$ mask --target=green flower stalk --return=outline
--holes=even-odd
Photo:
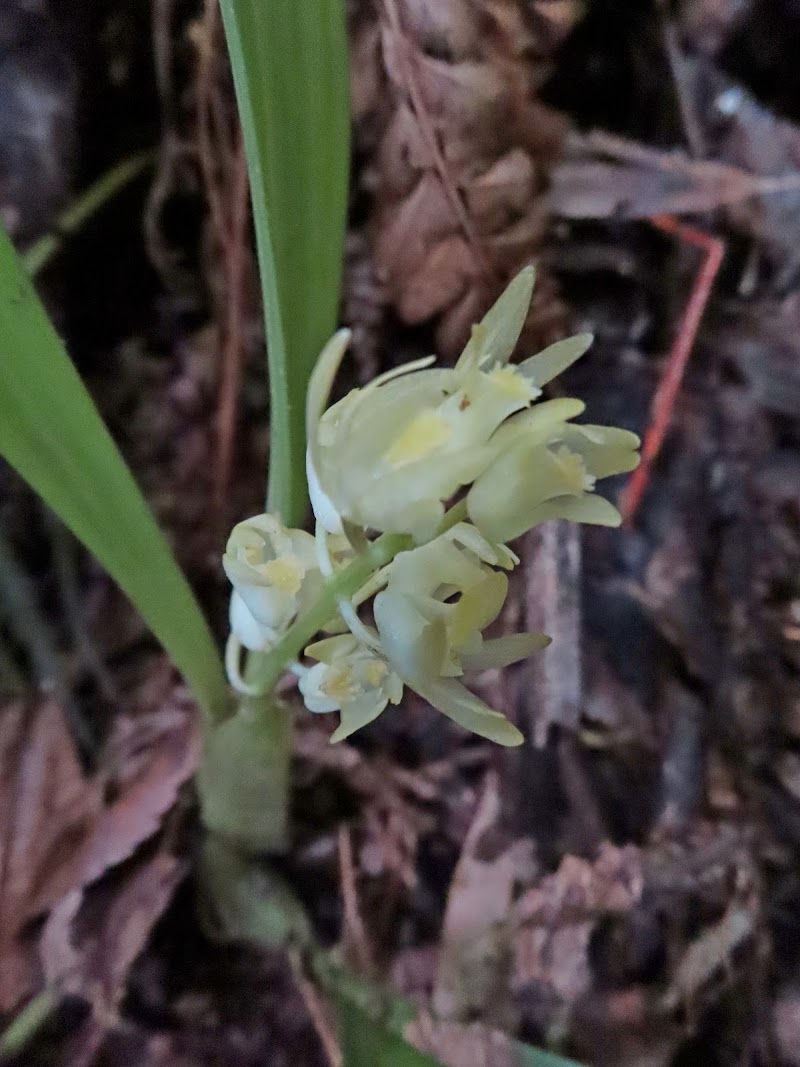
[[[394,369],[328,407],[330,392],[349,340],[349,331],[339,330],[322,352],[311,379],[307,401],[307,474],[316,523],[316,537],[283,527],[276,517],[263,514],[238,525],[231,536],[223,563],[233,586],[228,668],[232,684],[249,695],[261,690],[243,681],[239,661],[243,649],[258,652],[301,649],[315,628],[330,635],[305,646],[304,659],[280,664],[296,673],[307,709],[316,713],[339,712],[342,721],[331,740],[340,740],[376,718],[390,703],[398,704],[406,685],[468,730],[507,746],[522,743],[522,735],[504,715],[488,707],[464,685],[464,675],[520,661],[549,642],[544,634],[525,633],[487,640],[483,633],[501,612],[508,589],[507,574],[520,560],[505,544],[551,517],[615,527],[621,520],[616,508],[593,492],[598,479],[631,470],[638,464],[638,437],[617,428],[572,423],[585,409],[580,400],[560,399],[537,403],[543,386],[588,350],[588,334],[567,339],[516,365],[509,362],[531,303],[534,272],[523,269],[478,326],[454,368],[435,368],[433,356]],[[363,568],[378,546],[374,534],[397,537],[397,548],[379,567]],[[370,601],[372,620],[359,614]]]

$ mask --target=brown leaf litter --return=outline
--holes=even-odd
[[[403,323],[435,322],[437,350],[451,357],[464,345],[470,329],[501,290],[505,281],[540,250],[550,221],[542,198],[548,164],[559,152],[567,127],[567,121],[537,100],[536,92],[547,76],[556,47],[581,14],[577,3],[452,0],[433,5],[412,0],[365,0],[352,6],[352,93],[357,142],[367,156],[361,184],[369,199],[369,222],[377,274],[385,286],[385,296]],[[543,342],[559,336],[564,328],[563,310],[549,281],[540,278],[525,340]]]
[[[787,160],[776,173],[764,173],[763,169],[754,172],[720,160],[694,160],[681,149],[662,151],[601,131],[586,134],[572,133],[566,138],[565,157],[552,167],[548,203],[553,214],[568,219],[598,219],[637,220],[664,214],[686,215],[703,213],[720,208],[738,209],[740,213],[745,202],[774,197],[779,204],[781,195],[800,195],[800,176]],[[751,165],[756,161],[750,156],[746,161]]]
[[[532,844],[523,840],[507,844],[498,839],[500,808],[499,778],[491,771],[487,776],[482,795],[465,840],[450,888],[441,939],[439,962],[433,996],[433,1008],[438,1017],[448,1020],[470,1020],[478,1010],[482,1018],[501,1026],[505,1020],[507,971],[512,949],[508,919],[518,884],[532,877]]]
[[[61,709],[52,698],[13,703],[0,710],[0,991],[0,1010],[10,1013],[38,982],[35,921],[53,912],[55,925],[64,927],[79,910],[85,889],[129,857],[155,833],[198,763],[198,741],[193,711],[180,690],[173,693],[174,707],[161,710],[158,730],[151,727],[145,752],[140,745],[140,732],[133,728],[117,749],[118,762],[114,772],[87,777],[81,767]],[[174,857],[166,856],[130,876],[135,887],[111,901],[109,933],[114,941],[112,955],[125,960],[123,940],[141,941],[130,930],[143,924],[133,917],[133,910],[141,911],[142,884],[136,879],[152,879],[150,915],[159,914],[166,904],[166,886],[173,884],[178,865]],[[47,954],[55,939],[52,931],[40,942],[44,975],[64,972]]]
[[[731,827],[698,824],[682,841],[655,838],[645,846],[602,844],[593,860],[567,854],[553,873],[537,872],[529,841],[508,839],[499,816],[498,778],[489,772],[448,895],[431,1001],[421,996],[425,981],[408,971],[395,973],[423,1010],[406,1034],[409,1040],[445,1063],[467,1067],[517,1063],[512,1040],[497,1031],[533,1033],[536,1043],[546,1043],[601,1064],[664,1065],[724,986],[748,981],[760,972],[764,946],[759,889],[747,836]],[[417,949],[416,967],[429,969],[433,962]]]

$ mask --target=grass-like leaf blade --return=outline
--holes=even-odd
[[[267,331],[271,404],[271,447],[268,507],[291,525],[300,525],[306,512],[304,406],[307,383],[317,355],[335,329],[340,292],[346,218],[349,148],[348,62],[344,0],[220,0],[247,154]]]
[[[338,999],[337,1007],[343,1067],[442,1067],[438,1061],[414,1048],[399,1035],[372,1018],[352,1000],[343,997]]]
[[[228,694],[223,669],[212,636],[189,587],[132,476],[103,423],[16,254],[5,232],[0,229],[0,452],[94,554],[131,599],[189,683],[199,704],[210,718],[221,714]]]

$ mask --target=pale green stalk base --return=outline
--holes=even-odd
[[[229,941],[247,941],[271,949],[281,948],[288,951],[297,969],[310,975],[337,1007],[341,1047],[348,1053],[359,1047],[359,1058],[346,1060],[348,1067],[438,1067],[438,1062],[419,1053],[404,1041],[404,1027],[418,1015],[417,1008],[409,1001],[344,968],[336,953],[323,949],[316,940],[304,909],[287,883],[265,864],[248,860],[224,842],[213,837],[205,842],[200,860],[199,875],[201,913],[210,936]],[[510,1047],[514,1067],[580,1067],[576,1062],[513,1040]],[[351,1029],[355,1024],[362,1032],[357,1043]]]
[[[233,717],[205,731],[203,757],[196,779],[204,823],[208,830],[224,838],[246,855],[279,854],[286,852],[289,845],[289,816],[292,710],[272,695],[259,698],[244,697]]]

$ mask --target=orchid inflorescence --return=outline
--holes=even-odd
[[[545,385],[587,351],[592,338],[585,334],[566,339],[517,364],[508,363],[527,316],[533,288],[534,270],[527,267],[513,280],[473,333],[455,368],[433,368],[433,356],[394,369],[328,407],[332,385],[350,339],[349,331],[340,329],[321,353],[310,382],[307,401],[307,474],[317,533],[285,528],[277,517],[266,513],[236,525],[222,563],[233,586],[227,664],[231,684],[243,692],[256,692],[286,668],[296,672],[307,709],[317,713],[339,711],[341,721],[331,740],[341,740],[373,720],[408,687],[468,730],[504,745],[520,744],[523,736],[504,715],[491,709],[462,683],[465,674],[515,663],[548,643],[547,636],[532,632],[486,639],[483,632],[499,616],[508,591],[508,573],[520,560],[505,544],[546,520],[556,518],[609,526],[619,525],[620,515],[609,502],[593,493],[596,479],[632,470],[638,464],[638,437],[626,430],[571,422],[585,410],[583,402],[565,397],[537,402]],[[241,670],[242,649],[278,659],[255,684]],[[371,622],[359,613],[371,601]]]

